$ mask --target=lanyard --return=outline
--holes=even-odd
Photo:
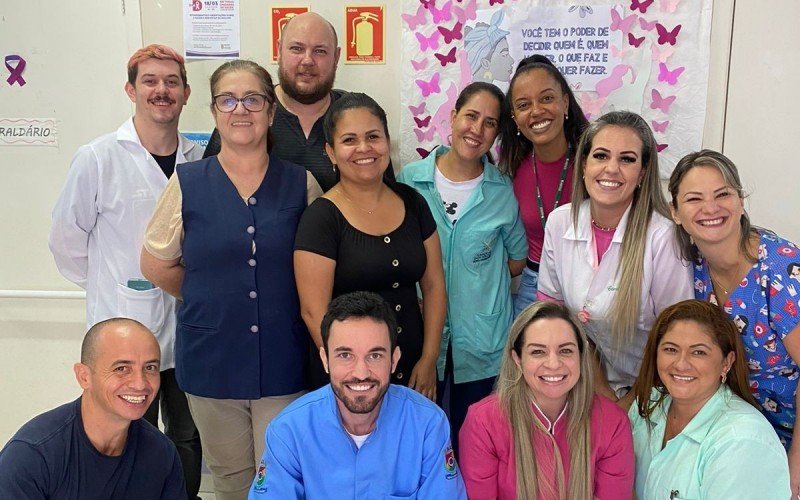
[[[536,199],[538,207],[541,224],[543,231],[545,227],[546,219],[543,202],[539,185],[538,177],[536,171],[536,160],[532,151],[531,157],[535,186]],[[559,205],[562,195],[564,185],[567,174],[570,157],[570,149],[568,148],[563,166],[560,175],[558,187],[555,196],[554,205],[551,212],[555,210]]]

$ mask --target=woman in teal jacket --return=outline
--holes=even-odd
[[[457,453],[457,437],[468,407],[491,393],[502,359],[502,350],[514,315],[510,291],[511,278],[521,273],[527,254],[527,244],[510,178],[502,175],[492,163],[489,151],[499,133],[501,117],[502,92],[492,84],[475,82],[463,89],[451,114],[451,147],[438,146],[428,157],[404,166],[397,180],[415,188],[427,200],[436,221],[441,243],[448,296],[448,309],[437,368],[439,379],[436,398],[450,417],[454,447]]]

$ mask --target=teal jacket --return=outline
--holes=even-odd
[[[437,368],[440,378],[443,377],[447,347],[451,342],[455,383],[463,383],[493,377],[498,374],[509,327],[513,319],[513,309],[510,291],[510,275],[507,263],[508,259],[524,259],[529,251],[510,177],[502,175],[484,156],[484,174],[482,183],[475,190],[454,225],[448,217],[434,182],[435,158],[447,152],[450,148],[439,146],[426,158],[406,165],[396,179],[413,187],[427,200],[436,222],[441,243],[448,300],[448,309]]]

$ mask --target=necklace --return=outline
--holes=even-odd
[[[729,287],[724,284],[711,270],[711,266],[708,266],[708,271],[710,280],[715,292],[719,289],[725,295],[722,295],[723,299],[727,299],[732,291],[736,289],[741,281],[741,278],[738,274],[742,267],[740,263],[736,268],[737,276],[737,280],[733,286]]]
[[[542,230],[545,228],[546,220],[545,212],[536,170],[536,159],[532,150],[531,155],[532,167],[534,176],[536,200],[538,207]],[[567,175],[570,156],[570,149],[568,145],[564,163],[562,167],[557,190],[555,196],[554,205],[551,212],[555,210],[559,205],[561,198],[565,181]]]
[[[371,216],[377,209],[377,205],[373,210],[368,210],[363,208],[351,200],[344,192],[341,187],[340,188],[337,184],[336,188],[338,193],[350,204],[357,209]],[[379,197],[380,199],[380,194]]]
[[[606,232],[612,232],[616,230],[616,227],[605,227],[600,225],[596,223],[594,219],[592,217],[591,222],[593,226],[601,231]]]

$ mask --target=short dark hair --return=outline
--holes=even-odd
[[[331,301],[321,323],[321,334],[324,348],[328,353],[328,343],[331,327],[334,321],[344,321],[350,318],[368,318],[387,325],[390,344],[390,351],[393,352],[397,344],[398,328],[396,317],[388,303],[378,294],[365,291],[358,291],[339,296]]]
[[[92,366],[98,355],[97,345],[101,334],[106,327],[126,323],[137,326],[149,332],[151,331],[138,321],[128,318],[116,317],[101,321],[93,325],[86,333],[82,342],[80,362],[85,365]]]

